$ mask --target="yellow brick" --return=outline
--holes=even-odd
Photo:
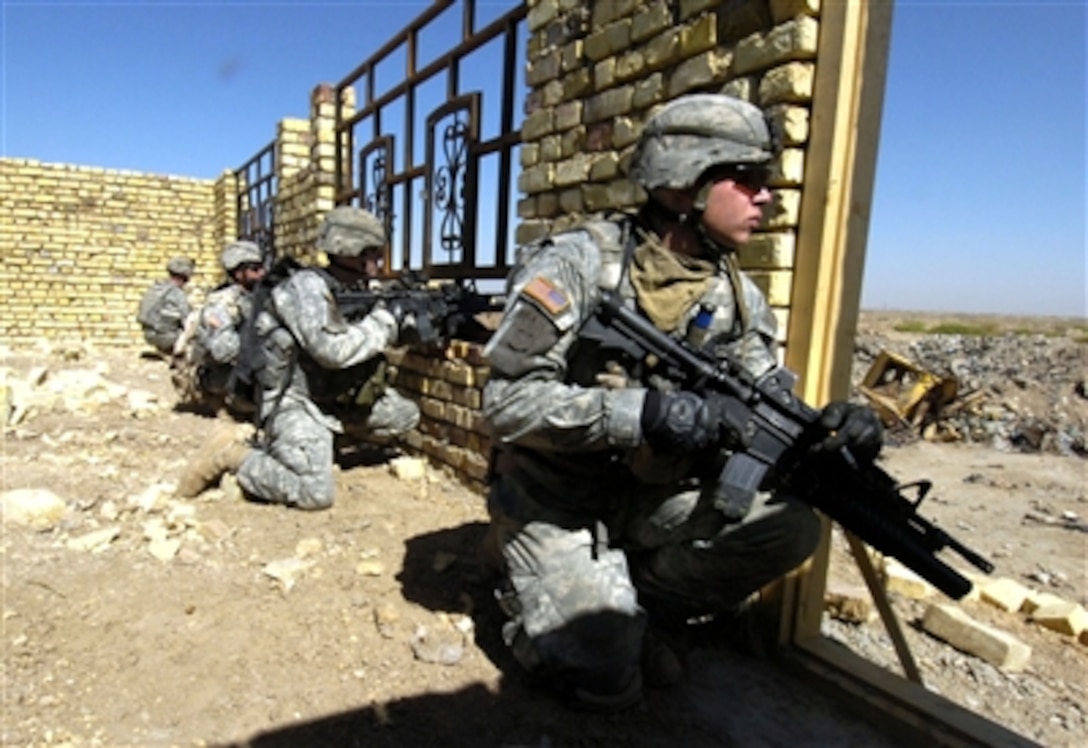
[[[1034,611],[1031,615],[1031,619],[1048,629],[1075,637],[1079,637],[1088,627],[1088,613],[1080,604],[1069,601],[1061,601],[1061,602],[1049,604]]]
[[[1024,586],[1009,578],[1003,577],[983,583],[980,587],[980,596],[982,601],[1006,611],[1013,612],[1019,611],[1030,591]]]
[[[923,616],[922,625],[923,629],[959,649],[975,656],[997,667],[1010,672],[1022,670],[1027,664],[1031,655],[1031,647],[1019,640],[1011,634],[975,621],[963,611],[953,605],[929,605]]]

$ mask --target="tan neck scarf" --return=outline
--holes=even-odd
[[[630,278],[637,295],[639,305],[658,329],[667,332],[675,330],[686,312],[707,292],[716,269],[716,262],[675,253],[661,245],[656,239],[639,231],[642,241],[634,251],[630,271]]]

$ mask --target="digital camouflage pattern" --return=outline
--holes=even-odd
[[[187,279],[193,275],[195,268],[195,264],[192,259],[185,257],[173,257],[168,262],[166,266],[167,272],[173,275],[181,276]]]
[[[628,175],[631,180],[645,189],[667,188],[680,189],[694,185],[707,170],[718,165],[745,165],[766,164],[774,158],[777,148],[770,125],[760,109],[749,103],[735,98],[712,94],[695,94],[678,98],[664,105],[647,120],[631,160]]]
[[[380,220],[368,211],[352,206],[339,206],[329,211],[321,224],[315,246],[326,254],[350,257],[362,254],[365,250],[384,247],[386,243],[385,230]]]
[[[513,615],[503,634],[519,660],[528,668],[558,677],[580,693],[628,693],[637,686],[647,601],[667,608],[704,612],[733,610],[757,589],[799,564],[815,548],[820,524],[809,508],[787,496],[761,495],[743,520],[731,523],[710,504],[717,470],[700,466],[692,455],[656,454],[642,442],[640,415],[647,388],[670,389],[672,383],[640,380],[633,364],[607,343],[578,338],[583,323],[595,308],[601,288],[615,288],[635,309],[636,288],[622,272],[625,237],[634,236],[636,245],[659,241],[652,234],[638,232],[631,217],[590,224],[523,247],[508,281],[506,311],[485,352],[492,364],[484,395],[484,410],[500,452],[488,501],[508,578],[507,608]],[[685,304],[668,333],[696,345],[736,356],[757,376],[777,366],[774,319],[762,293],[746,276],[740,276],[740,303],[723,256],[700,292]]]
[[[137,316],[145,341],[162,353],[169,355],[173,353],[176,342],[181,334],[191,310],[190,303],[183,289],[169,280],[161,280],[155,282],[145,293],[138,306]]]
[[[229,375],[240,349],[240,329],[250,310],[251,295],[241,284],[231,283],[215,290],[208,295],[203,306],[195,316],[195,323],[188,326],[178,344],[181,350],[172,368],[172,381],[181,403],[188,404],[204,404],[214,410],[224,403]]]
[[[373,387],[372,378],[385,376],[385,368],[379,365],[385,348],[396,343],[399,331],[391,313],[378,308],[361,320],[349,324],[341,317],[333,296],[331,276],[316,269],[299,269],[273,288],[267,308],[257,311],[257,329],[266,363],[256,372],[259,385],[259,417],[263,437],[245,458],[238,471],[239,484],[254,498],[309,509],[328,508],[334,501],[334,435],[348,432],[354,437],[382,440],[398,436],[414,428],[420,419],[418,406],[389,387]]]

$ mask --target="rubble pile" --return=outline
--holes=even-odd
[[[955,380],[955,397],[929,410],[919,424],[900,419],[889,423],[889,439],[903,441],[921,437],[933,441],[963,441],[987,444],[1000,450],[1030,453],[1041,452],[1088,457],[1088,385],[1086,381],[1087,346],[1064,336],[1029,335],[1008,333],[1000,335],[927,334],[893,336],[864,331],[855,340],[852,381],[856,392],[883,351],[894,353],[939,378]]]

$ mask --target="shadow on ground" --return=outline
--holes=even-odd
[[[874,724],[827,694],[792,677],[773,661],[756,659],[723,649],[697,649],[688,656],[686,682],[670,690],[647,690],[642,702],[620,714],[602,715],[572,711],[524,677],[498,636],[502,616],[490,592],[490,584],[479,564],[478,549],[487,527],[482,523],[471,523],[407,539],[405,563],[398,576],[405,598],[435,611],[469,612],[474,619],[477,645],[503,673],[496,691],[481,683],[450,693],[427,693],[276,728],[220,748],[347,748],[357,746],[535,746],[554,748],[561,746],[812,746],[892,748],[917,744],[885,725]],[[438,553],[454,557],[450,573],[436,575],[431,567]]]

